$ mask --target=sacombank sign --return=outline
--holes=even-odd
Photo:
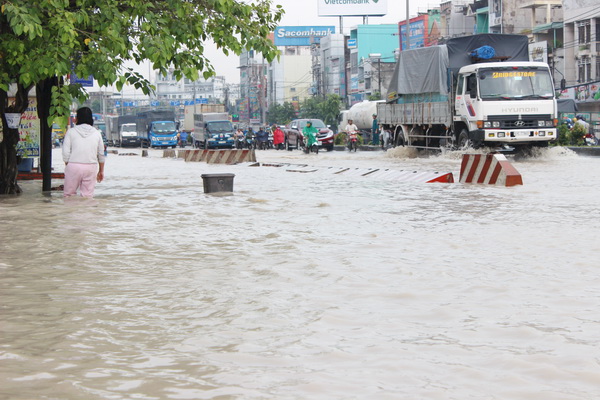
[[[318,0],[318,16],[382,16],[387,14],[387,0]]]
[[[336,32],[335,31],[335,26],[283,26],[275,28],[274,37],[274,44],[277,46],[309,46],[314,43],[320,43],[320,38]]]

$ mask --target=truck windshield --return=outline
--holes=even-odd
[[[159,122],[155,122],[152,124],[153,128],[153,132],[160,134],[163,134],[172,133],[176,130],[175,123],[176,122],[170,121],[163,121]]]
[[[136,136],[137,132],[136,131],[136,125],[123,125],[121,128],[122,135],[125,136]]]
[[[531,67],[521,67],[515,68],[512,67],[508,68],[497,68],[483,69],[479,71],[479,84],[481,99],[486,100],[545,99],[552,99],[554,96],[554,91],[550,74],[548,69]]]
[[[228,133],[233,131],[233,128],[231,122],[227,121],[217,121],[213,122],[209,122],[207,123],[208,129],[211,133]]]

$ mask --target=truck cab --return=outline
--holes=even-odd
[[[151,147],[169,147],[176,148],[177,142],[177,124],[173,121],[152,121],[148,129],[148,133],[151,141]]]
[[[135,123],[125,123],[120,126],[119,136],[120,138],[120,145],[124,147],[129,146],[136,147],[140,145],[140,141],[137,132]]]
[[[192,136],[193,146],[197,148],[233,148],[235,144],[235,130],[231,122],[227,117],[227,113],[208,113],[204,114],[194,114],[194,129]]]
[[[554,88],[548,65],[544,63],[528,62],[519,62],[501,63],[492,63],[468,65],[460,69],[457,80],[454,105],[455,111],[454,116],[459,147],[471,144],[476,146],[509,145],[534,145],[545,146],[550,141],[557,139],[557,105],[554,93]]]

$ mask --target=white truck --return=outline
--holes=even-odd
[[[377,114],[377,104],[386,102],[382,100],[373,101],[365,100],[351,106],[349,110],[340,111],[338,118],[338,132],[343,132],[350,119],[352,119],[354,123],[358,128],[360,133],[370,133],[372,128],[373,118],[373,114]]]
[[[537,146],[543,147],[557,139],[558,116],[552,76],[548,64],[529,61],[527,36],[503,34],[479,34],[449,39],[446,44],[405,51],[401,52],[388,92],[388,102],[376,105],[380,128],[396,139],[395,143],[423,149],[482,147],[490,147],[500,150],[515,150],[526,147]]]
[[[235,130],[229,118],[229,114],[225,112],[216,112],[214,113],[206,113],[194,114],[194,129],[192,133],[192,142],[194,147],[207,149],[212,148],[233,148],[235,144]]]

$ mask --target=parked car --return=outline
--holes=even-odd
[[[319,119],[298,119],[291,121],[289,128],[284,129],[286,147],[288,150],[299,149],[303,142],[303,137],[302,132],[308,121],[312,122],[313,127],[318,129],[317,139],[318,139],[320,147],[324,148],[328,151],[332,151],[334,147],[334,132]]]

